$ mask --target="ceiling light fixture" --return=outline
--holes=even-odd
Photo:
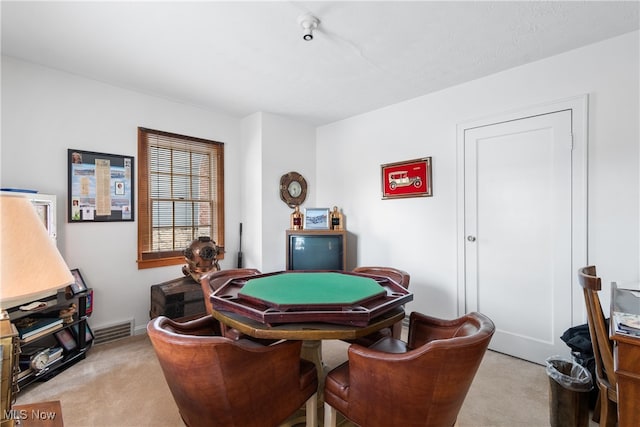
[[[309,41],[313,40],[313,32],[318,26],[320,22],[318,18],[315,17],[310,14],[306,14],[299,17],[298,21],[300,25],[303,29],[303,38],[305,41]]]

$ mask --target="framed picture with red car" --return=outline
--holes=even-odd
[[[388,199],[414,197],[425,197],[432,196],[432,176],[431,157],[426,157],[405,161],[385,164],[381,165],[381,177],[382,199]]]

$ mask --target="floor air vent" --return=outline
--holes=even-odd
[[[132,336],[133,326],[133,320],[129,320],[122,323],[116,324],[110,326],[97,329],[94,330],[94,345],[97,345],[105,343],[110,342],[123,338]]]

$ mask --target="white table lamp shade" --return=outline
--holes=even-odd
[[[0,219],[1,230],[0,239],[1,243],[0,248],[0,308],[6,308],[32,301],[51,294],[57,290],[73,283],[74,279],[67,265],[47,231],[30,200],[23,196],[2,194],[0,201],[1,214]]]

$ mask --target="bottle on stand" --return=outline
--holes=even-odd
[[[296,206],[294,210],[290,216],[290,229],[295,230],[302,230],[303,226],[303,215],[300,211],[299,206]]]
[[[344,228],[343,220],[343,216],[341,212],[339,211],[337,206],[334,206],[332,212],[330,213],[331,227],[332,230],[343,230]]]

